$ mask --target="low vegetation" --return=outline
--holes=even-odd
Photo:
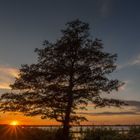
[[[61,129],[45,129],[33,128],[18,126],[0,126],[0,140],[61,140],[62,134],[62,133]],[[120,132],[115,130],[109,129],[87,129],[83,134],[82,130],[80,133],[81,137],[77,140],[140,140],[140,128],[133,127],[126,133],[125,131]],[[73,140],[75,140],[75,138],[72,139],[73,136],[74,138],[74,134],[72,134],[70,139]]]
[[[49,129],[51,130],[40,129],[38,128],[32,128],[17,126],[1,126],[0,129],[0,140],[56,140],[57,130],[53,129],[54,130]]]
[[[140,126],[139,128],[133,127],[127,132],[123,131],[120,132],[116,130],[108,129],[99,129],[87,130],[85,134],[83,135],[81,139],[84,140],[140,140]]]

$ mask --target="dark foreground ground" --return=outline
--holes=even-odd
[[[0,126],[0,140],[61,140],[62,134],[60,129],[43,129],[27,127],[19,126],[10,126],[6,125],[8,126]],[[110,129],[101,129],[103,128],[97,129],[88,129],[83,132],[82,131],[78,133],[71,133],[71,140],[140,140],[140,127],[133,127],[127,132],[121,132],[121,133],[118,131]]]

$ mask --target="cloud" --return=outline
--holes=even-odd
[[[124,82],[124,84],[123,85],[119,87],[119,91],[126,91],[128,87],[128,85],[132,82],[130,80],[126,80],[122,82]]]
[[[123,101],[125,102],[129,105],[128,106],[124,108],[123,108],[120,110],[116,111],[116,109],[114,110],[111,109],[111,111],[103,111],[102,113],[100,109],[100,112],[95,112],[95,111],[93,112],[92,110],[88,111],[78,112],[78,114],[82,115],[97,116],[109,116],[114,115],[112,116],[118,115],[122,115],[120,116],[125,115],[140,115],[140,101],[129,100],[125,100],[127,101]],[[94,107],[94,104],[90,104],[89,107]]]
[[[134,108],[133,110],[137,112],[140,112],[140,101],[128,100],[130,101],[126,101],[126,103],[130,106]]]
[[[126,101],[129,105],[137,107],[140,107],[140,101],[139,101],[130,100]]]
[[[138,55],[135,60],[134,59],[131,63],[131,65],[139,65],[140,67],[140,55]]]
[[[119,70],[127,67],[136,66],[140,66],[140,55],[139,55],[132,60],[124,64],[120,65],[118,65],[117,69]]]
[[[104,116],[117,115],[140,115],[140,113],[135,112],[131,111],[126,111],[124,112],[105,112],[93,113],[92,112],[90,113],[83,112],[78,114],[81,114],[93,116]]]
[[[10,89],[9,84],[11,84],[13,81],[15,76],[16,78],[18,75],[18,70],[16,68],[5,66],[0,66],[0,89]]]

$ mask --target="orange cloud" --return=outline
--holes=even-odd
[[[10,89],[9,85],[14,81],[14,77],[17,77],[18,75],[18,70],[16,68],[5,66],[0,66],[0,89]]]

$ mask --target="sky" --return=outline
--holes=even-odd
[[[14,77],[17,76],[18,70],[22,64],[30,64],[36,62],[36,55],[34,52],[34,48],[41,48],[44,40],[54,41],[61,36],[60,30],[63,29],[66,22],[79,18],[81,20],[90,24],[90,33],[93,39],[97,37],[103,41],[105,51],[118,54],[118,59],[117,61],[118,67],[113,76],[125,82],[124,86],[120,88],[118,92],[114,92],[111,96],[115,98],[124,100],[131,105],[122,109],[112,108],[99,109],[95,110],[92,105],[89,105],[88,110],[82,113],[89,119],[89,123],[103,124],[130,123],[140,123],[140,50],[140,2],[139,0],[58,0],[0,0],[0,94],[1,94],[10,90],[9,85],[14,82]],[[37,117],[33,118],[25,117],[20,114],[10,113],[4,114],[0,113],[0,123],[9,123],[13,119],[18,119],[21,123],[32,124],[52,124],[56,122],[48,120],[42,120]]]

